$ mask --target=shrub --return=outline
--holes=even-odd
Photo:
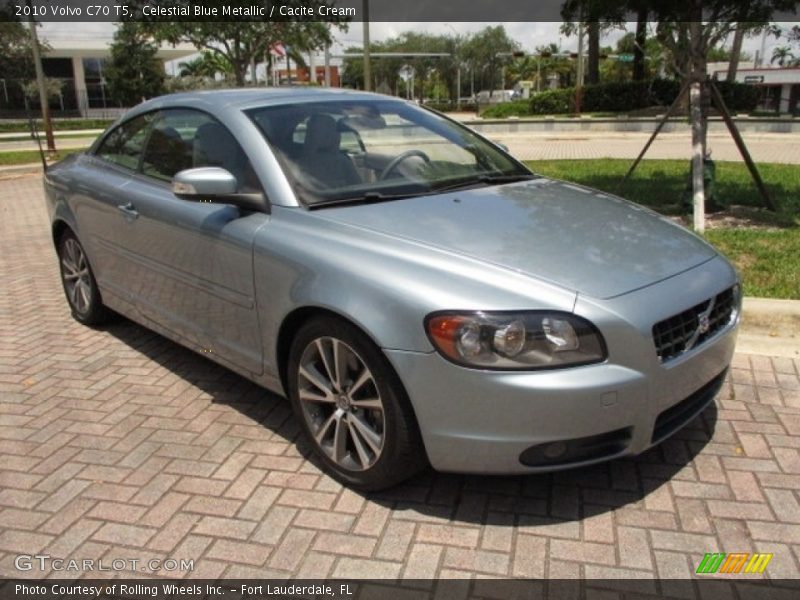
[[[755,110],[759,100],[759,87],[740,83],[730,83],[725,81],[715,82],[729,111],[734,112],[751,112]]]
[[[562,88],[560,89],[550,90],[539,93],[531,97],[529,101],[530,109],[530,114],[560,114],[569,113],[574,111],[574,88]]]
[[[530,104],[529,100],[518,100],[514,101],[491,105],[481,112],[481,116],[485,118],[504,118],[512,116],[527,116],[531,114],[530,109]]]
[[[608,83],[586,86],[582,89],[581,108],[582,112],[627,112],[654,106],[667,106],[672,104],[681,89],[681,81],[662,79],[655,79],[646,81],[614,83]],[[533,96],[527,101],[519,101],[495,105],[484,111],[483,116],[499,118],[514,115],[519,116],[557,114],[567,114],[575,111],[575,88],[563,88],[541,92]],[[755,109],[758,101],[758,91],[756,87],[739,83],[716,82],[718,87],[730,112],[750,112]]]

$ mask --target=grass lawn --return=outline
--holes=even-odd
[[[23,151],[18,151],[0,152],[0,166],[5,166],[20,165],[32,163],[40,163],[40,155],[38,150],[27,150]],[[62,159],[71,154],[85,150],[80,148],[68,149],[58,151],[55,157],[49,162],[54,162]]]
[[[114,122],[114,119],[53,119],[52,122],[54,131],[62,131],[88,129],[106,129],[110,124]],[[27,120],[0,120],[0,133],[19,132],[23,134],[29,132],[29,124]],[[37,127],[40,132],[44,131],[41,120],[37,120]]]
[[[755,210],[747,212],[749,219],[765,227],[758,228],[735,228],[707,230],[705,237],[731,259],[742,274],[746,296],[800,299],[800,169],[797,165],[759,164],[759,170],[774,200],[781,209],[779,215]],[[682,214],[681,201],[687,178],[688,161],[672,160],[644,160],[619,193],[618,184],[633,161],[613,159],[529,161],[528,166],[536,173],[589,186],[619,195],[665,214]],[[717,196],[722,203],[756,208],[761,206],[761,199],[744,164],[717,161],[716,180]]]

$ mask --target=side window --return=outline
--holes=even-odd
[[[239,183],[239,191],[244,192],[260,191],[260,185],[250,164],[242,148],[227,128],[211,116],[203,112],[190,109],[169,109],[161,112],[154,124],[145,149],[142,164],[142,174],[164,181],[170,181],[175,174],[181,170],[198,167],[215,166],[226,169],[234,175]]]
[[[125,168],[134,171],[138,169],[139,162],[150,125],[153,119],[153,114],[148,114],[137,117],[120,125],[109,134],[98,149],[96,155]]]

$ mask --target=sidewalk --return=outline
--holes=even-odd
[[[192,571],[140,571],[134,575],[205,578],[399,578],[408,588],[408,598],[428,593],[424,579],[534,578],[606,580],[596,598],[618,598],[636,591],[647,597],[701,598],[692,578],[705,552],[774,554],[765,573],[746,577],[791,586],[800,575],[800,359],[738,354],[716,402],[672,438],[642,455],[583,469],[527,477],[483,477],[424,472],[405,484],[379,494],[362,495],[349,490],[322,473],[298,438],[298,429],[286,401],[154,333],[125,320],[94,330],[72,320],[63,297],[39,176],[0,181],[0,266],[4,284],[0,305],[0,576],[8,578],[58,576],[56,572],[15,570],[15,556],[42,553],[53,558],[87,560],[194,560]],[[536,589],[524,580],[517,589],[512,582],[491,582],[484,597],[511,598]],[[467,596],[476,583],[464,580],[437,597],[457,600]],[[775,598],[793,597],[784,587]]]

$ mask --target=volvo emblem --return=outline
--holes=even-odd
[[[691,337],[686,342],[683,351],[684,353],[692,349],[697,343],[700,337],[708,332],[710,328],[710,316],[715,304],[715,298],[712,298],[704,310],[697,315],[698,325]]]
[[[699,322],[698,331],[700,335],[707,333],[710,327],[710,320],[708,314],[704,314],[699,317]]]

